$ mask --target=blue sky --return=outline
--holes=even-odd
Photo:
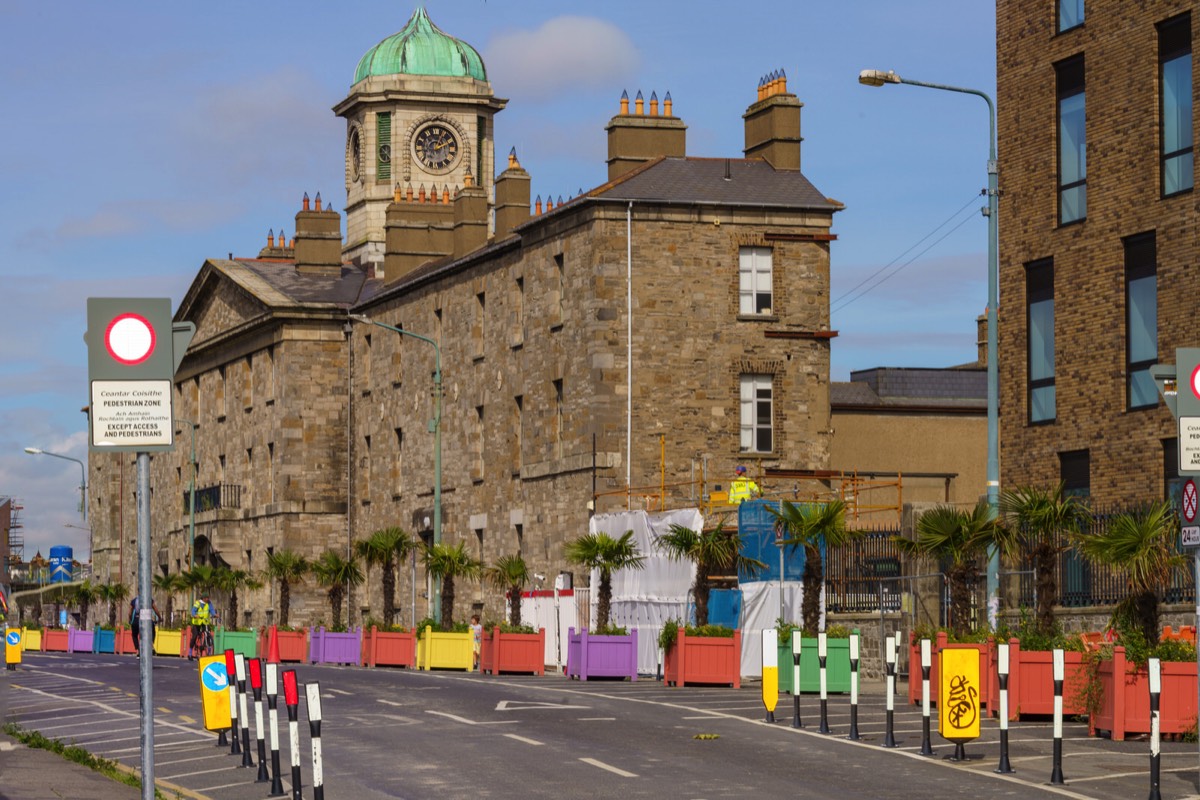
[[[359,56],[407,22],[412,2],[254,2],[158,3],[6,1],[0,5],[0,176],[0,269],[4,286],[0,324],[0,493],[21,499],[27,555],[65,543],[86,559],[87,534],[79,529],[77,464],[22,452],[30,445],[86,460],[86,298],[92,296],[171,297],[175,306],[206,257],[256,255],[270,228],[288,230],[304,191],[342,207],[344,124],[329,109],[347,94]],[[424,5],[436,25],[480,50],[496,94],[511,101],[496,123],[497,155],[515,146],[537,194],[567,197],[605,182],[606,124],[624,90],[672,94],[675,113],[686,122],[689,156],[739,157],[743,143],[742,114],[755,99],[759,77],[781,68],[804,107],[802,169],[821,191],[847,205],[835,218],[832,252],[833,378],[875,366],[950,366],[975,359],[975,319],[986,307],[986,223],[982,216],[988,129],[985,104],[976,97],[909,86],[864,87],[856,81],[862,68],[891,69],[909,78],[995,92],[994,4],[958,0],[721,2],[429,0]]]

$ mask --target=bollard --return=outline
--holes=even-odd
[[[281,777],[281,770],[279,746],[277,701],[278,697],[278,664],[269,663],[265,665],[266,673],[266,694],[269,711],[269,721],[271,760],[271,785],[269,796],[275,797],[284,795]]]
[[[1062,768],[1062,728],[1063,706],[1062,696],[1064,677],[1064,651],[1060,648],[1053,650],[1054,717],[1053,728],[1053,764],[1050,784],[1065,784]]]
[[[322,756],[320,735],[321,713],[321,700],[318,682],[306,684],[307,710],[310,730],[313,766],[313,800],[324,800],[323,787],[323,779]]]
[[[1149,800],[1161,800],[1160,785],[1160,727],[1161,663],[1159,658],[1149,658],[1148,663],[1148,669],[1150,700],[1151,734],[1150,787]]]
[[[236,653],[235,658],[236,680],[237,678],[240,710],[239,714],[241,743],[242,767],[253,767],[254,765],[250,750],[249,733],[249,716],[246,689],[246,674],[245,659],[242,653]]]
[[[828,723],[827,670],[827,634],[823,631],[818,633],[819,688],[820,692],[820,719],[819,732],[826,735],[831,733]]]
[[[233,649],[226,649],[224,654],[228,684],[228,694],[230,706],[231,725],[229,730],[231,741],[226,741],[224,730],[220,734],[218,745],[230,745],[230,754],[236,755],[240,754],[240,744],[238,734],[238,710],[235,655]]]
[[[793,628],[791,640],[791,645],[793,664],[793,680],[792,684],[793,704],[793,719],[791,727],[796,728],[802,728],[800,705],[800,664],[802,645],[802,630]]]
[[[924,638],[920,640],[921,650],[922,700],[922,742],[920,754],[925,755],[934,755],[930,739],[930,673],[932,664],[931,651],[931,643],[928,638]]]
[[[852,633],[849,642],[850,672],[850,732],[848,738],[856,741],[861,739],[858,730],[858,703],[859,665],[859,633]]]
[[[295,671],[290,669],[283,672],[285,704],[288,716],[292,794],[292,800],[302,800],[301,787],[300,745],[298,721],[298,705],[299,701],[297,681]]]
[[[258,767],[256,782],[270,782],[270,777],[266,763],[266,752],[264,734],[262,692],[263,687],[262,660],[257,657],[249,660],[249,672],[255,707],[255,730],[258,758]]]
[[[895,635],[888,635],[885,641],[886,675],[886,731],[883,746],[889,748],[897,748],[897,743],[894,737],[894,708],[896,673],[896,639]]]
[[[999,765],[995,772],[1002,774],[1006,774],[1014,772],[1010,764],[1008,736],[1009,710],[1008,685],[1010,662],[1009,644],[1001,642],[998,646],[999,711],[1000,715],[1000,752]]]
[[[776,722],[774,713],[778,700],[779,691],[778,684],[778,633],[775,628],[761,630],[762,668],[762,698],[766,711],[766,722],[772,723]]]

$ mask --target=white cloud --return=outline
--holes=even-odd
[[[519,95],[525,100],[549,98],[563,91],[606,87],[632,76],[640,65],[641,57],[629,36],[612,23],[594,18],[578,16],[563,16],[549,20],[535,30],[520,30],[497,35],[485,48],[484,58],[492,85],[503,88],[505,95]]]

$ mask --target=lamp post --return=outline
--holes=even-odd
[[[384,323],[380,322],[362,314],[350,314],[349,318],[353,321],[370,324],[387,329],[403,336],[414,338],[433,346],[435,355],[435,367],[433,375],[434,415],[429,427],[434,436],[434,485],[433,540],[434,544],[440,544],[442,540],[442,460],[441,437],[442,395],[442,377],[440,348],[437,342],[431,338]],[[433,619],[441,622],[441,580],[434,580],[431,602]]]
[[[987,329],[987,445],[986,488],[988,504],[994,518],[998,510],[999,492],[998,429],[998,358],[997,354],[998,260],[998,173],[995,107],[991,96],[979,90],[901,78],[894,71],[862,70],[857,80],[864,85],[877,87],[889,84],[904,84],[975,95],[987,102],[989,117],[989,155],[987,165],[988,180],[987,191],[988,205],[984,212],[988,221],[988,276]],[[999,553],[993,546],[989,553],[987,573],[988,615],[990,625],[995,626],[999,599]]]
[[[24,452],[28,454],[37,455],[46,455],[78,463],[81,469],[81,498],[82,504],[81,511],[83,520],[86,524],[87,518],[87,493],[86,466],[83,461],[76,458],[51,452],[40,448],[32,447],[25,447]]]
[[[191,452],[190,459],[192,468],[189,489],[189,538],[188,555],[189,573],[194,567],[195,502],[196,481],[197,477],[196,446],[196,430],[199,426],[197,422],[176,416],[175,422],[188,424],[191,428]],[[195,601],[194,594],[194,586],[192,586],[189,596],[189,609]]]

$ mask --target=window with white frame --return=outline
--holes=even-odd
[[[765,374],[744,374],[740,380],[740,452],[773,452],[773,376]]]
[[[741,247],[739,253],[739,315],[768,315],[772,313],[773,304],[772,289],[772,249],[765,247]]]

